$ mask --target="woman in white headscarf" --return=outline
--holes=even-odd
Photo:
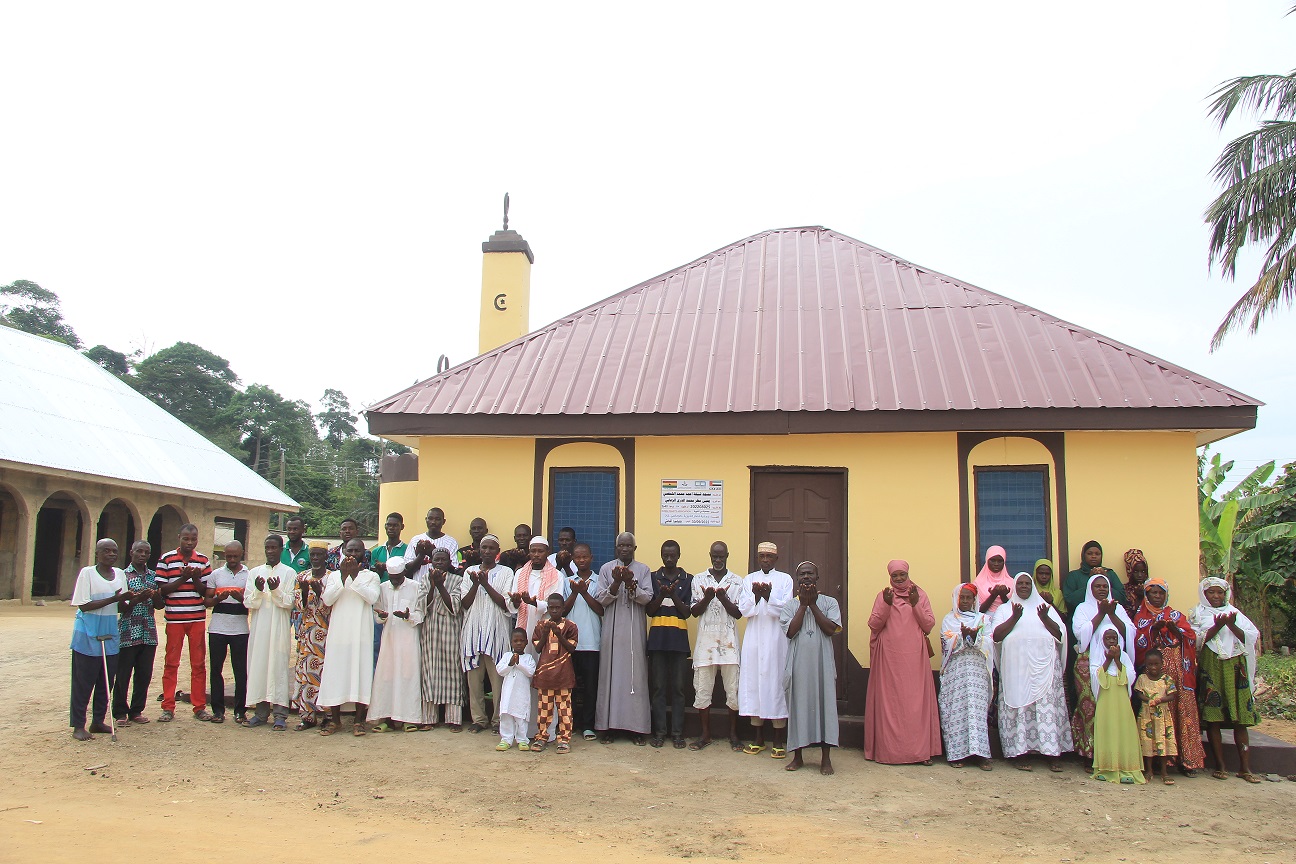
[[[1001,742],[1005,757],[1013,760],[1032,750],[1048,757],[1050,770],[1056,773],[1063,771],[1057,756],[1072,749],[1072,735],[1068,724],[1063,682],[1065,655],[1065,630],[1061,617],[1039,594],[1031,574],[1023,572],[1016,576],[1013,596],[996,610],[990,622],[996,647],[995,662],[1000,678],[998,719]],[[1014,765],[1022,770],[1033,770],[1028,761],[1018,759]]]
[[[1071,727],[1076,752],[1089,761],[1094,757],[1093,739],[1094,721],[1099,688],[1096,673],[1104,658],[1103,634],[1109,630],[1115,630],[1120,640],[1120,650],[1132,669],[1131,648],[1136,630],[1123,606],[1112,595],[1112,576],[1108,573],[1091,575],[1087,583],[1084,599],[1074,610],[1072,623],[1075,640],[1076,660],[1074,671],[1076,698],[1076,706],[1071,716]]]
[[[952,611],[943,618],[940,631],[942,651],[941,684],[938,699],[942,733],[947,761],[954,767],[962,767],[964,760],[972,756],[979,756],[982,770],[993,770],[988,729],[988,716],[992,690],[991,674],[993,641],[988,617],[977,610],[978,591],[974,583],[962,583],[954,587]]]
[[[1205,723],[1216,766],[1211,776],[1222,780],[1228,777],[1224,765],[1220,728],[1227,725],[1233,730],[1240,770],[1238,776],[1252,783],[1261,782],[1250,770],[1248,728],[1259,722],[1253,698],[1254,674],[1259,633],[1254,624],[1231,603],[1231,588],[1223,578],[1207,577],[1199,585],[1199,603],[1190,614],[1190,622],[1197,636],[1198,656],[1198,696],[1201,707],[1201,721]]]

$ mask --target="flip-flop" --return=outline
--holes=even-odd
[[[1221,769],[1212,772],[1211,775],[1214,779],[1221,780],[1226,780],[1230,778],[1227,772]]]
[[[141,725],[151,722],[147,716],[139,714],[129,718],[132,723]]]
[[[1014,766],[1017,770],[1029,772],[1033,771],[1033,766],[1028,762],[1021,761],[1015,764]]]
[[[1175,780],[1168,778],[1163,779],[1163,784],[1168,786],[1172,785],[1176,785]]]
[[[1064,769],[1059,762],[1050,762],[1048,768],[1053,773],[1062,773]]]
[[[735,738],[729,740],[732,751],[737,752],[742,752],[744,748],[742,742]]]
[[[1253,773],[1247,772],[1240,772],[1237,776],[1249,783],[1254,784],[1258,784],[1263,781]]]
[[[131,726],[131,722],[127,717],[122,719],[116,719],[115,723],[118,728],[123,728]]]
[[[761,744],[759,745],[755,743],[749,743],[743,748],[743,752],[752,755],[756,755],[766,750],[765,745]]]
[[[774,746],[771,749],[771,758],[778,759],[782,759],[786,758],[786,748],[782,747]]]
[[[320,727],[319,731],[319,735],[325,737],[333,735],[338,729],[332,724],[328,724]]]
[[[993,771],[993,766],[992,762],[988,758],[979,764],[980,769],[984,771]]]
[[[688,745],[688,749],[691,751],[700,751],[711,745],[712,741],[704,739],[700,739],[693,742]]]

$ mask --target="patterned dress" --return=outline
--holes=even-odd
[[[429,577],[419,581],[418,602],[425,604],[426,612],[420,631],[422,697],[424,704],[424,723],[438,723],[441,705],[445,707],[445,723],[455,725],[461,724],[462,705],[465,697],[464,676],[461,661],[463,615],[460,600],[462,576],[453,572],[446,574],[445,587],[451,601],[449,608]]]
[[[965,637],[950,624],[951,618],[947,616],[941,632],[944,661],[941,672],[941,683],[938,700],[941,725],[947,761],[961,761],[971,756],[992,757],[987,720],[992,697],[992,684],[986,658],[991,636],[986,623],[978,623],[975,637]],[[974,618],[985,619],[978,612]]]
[[[307,590],[304,584],[310,577],[310,571],[298,575],[298,587],[294,604],[297,617],[297,658],[295,670],[296,701],[301,722],[310,723],[317,720],[320,679],[324,662],[329,616],[329,608],[323,601],[320,593],[314,590]]]
[[[1157,648],[1162,652],[1164,673],[1179,694],[1178,700],[1163,707],[1172,715],[1179,763],[1186,770],[1202,769],[1205,761],[1197,704],[1198,655],[1195,632],[1186,616],[1167,604],[1158,610],[1145,600],[1134,619],[1136,631],[1134,650],[1136,668],[1141,668],[1148,648]],[[1171,626],[1152,629],[1160,622]]]
[[[1201,705],[1201,718],[1204,722],[1247,727],[1257,725],[1260,719],[1255,707],[1245,656],[1222,659],[1207,645],[1202,648],[1199,657],[1199,682]]]
[[[1077,700],[1076,706],[1070,717],[1070,727],[1076,753],[1087,759],[1092,759],[1094,754],[1093,740],[1096,704],[1091,684],[1091,673],[1088,651],[1077,652],[1074,670],[1074,683]]]
[[[1073,749],[1072,731],[1068,724],[1064,691],[1062,662],[1059,658],[1054,664],[1053,685],[1044,698],[1021,708],[1011,708],[1005,703],[1001,687],[998,709],[998,721],[1002,747],[1005,757],[1012,758],[1034,751],[1051,757]],[[1085,693],[1092,695],[1086,678]],[[1086,673],[1088,669],[1087,659],[1085,665]]]
[[[1144,674],[1136,680],[1135,689],[1142,697],[1138,723],[1142,753],[1145,757],[1156,756],[1176,756],[1178,751],[1175,733],[1175,725],[1170,702],[1156,705],[1150,703],[1177,691],[1174,683],[1166,673],[1159,680],[1153,681]]]

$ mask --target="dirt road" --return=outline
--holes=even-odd
[[[73,742],[67,729],[69,609],[0,606],[0,685],[5,713],[0,739],[0,860],[17,862],[201,860],[275,852],[285,859],[345,859],[417,855],[416,860],[551,860],[616,862],[708,858],[761,862],[887,856],[890,864],[918,861],[1166,862],[1213,862],[1242,853],[1257,864],[1296,860],[1289,813],[1296,804],[1296,784],[1181,779],[1176,786],[1119,787],[1090,781],[1073,762],[1063,775],[1016,771],[999,762],[994,770],[878,766],[864,761],[858,749],[838,753],[836,777],[821,777],[813,767],[790,775],[777,760],[712,747],[701,753],[576,742],[570,754],[496,753],[494,736],[439,731],[351,737],[198,724],[182,709],[175,724],[136,726],[84,743]]]

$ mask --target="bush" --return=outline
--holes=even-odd
[[[1256,705],[1262,716],[1288,720],[1296,720],[1296,656],[1286,656],[1267,654],[1259,658],[1257,665]]]

